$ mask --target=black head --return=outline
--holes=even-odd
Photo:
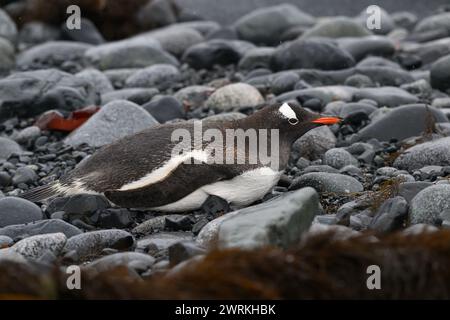
[[[254,127],[273,129],[279,129],[280,135],[287,138],[293,142],[310,130],[323,125],[329,125],[337,123],[341,120],[335,117],[324,117],[319,114],[308,111],[296,103],[288,103],[277,103],[261,110],[252,115],[248,120],[252,121]]]

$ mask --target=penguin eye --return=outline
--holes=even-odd
[[[295,125],[299,123],[299,120],[296,118],[289,118],[288,122],[292,125]]]

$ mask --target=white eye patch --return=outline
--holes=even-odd
[[[279,108],[279,112],[286,118],[290,120],[297,120],[298,123],[298,120],[295,111],[290,107],[288,103],[283,103],[281,107]]]

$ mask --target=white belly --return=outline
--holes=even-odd
[[[229,180],[217,182],[203,186],[185,197],[173,203],[151,209],[159,211],[165,211],[176,212],[194,210],[199,208],[210,195],[215,195],[227,201],[231,204],[239,207],[248,205],[260,199],[272,189],[277,183],[282,173],[275,171],[268,167],[264,167],[245,172],[241,175]]]

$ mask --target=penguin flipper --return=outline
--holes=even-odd
[[[104,193],[107,198],[116,205],[129,208],[149,208],[162,206],[179,200],[201,187],[205,185],[229,178],[232,173],[222,166],[213,165],[204,163],[198,164],[187,164],[183,163],[178,166],[170,175],[163,180],[136,189],[122,190],[108,190]]]

